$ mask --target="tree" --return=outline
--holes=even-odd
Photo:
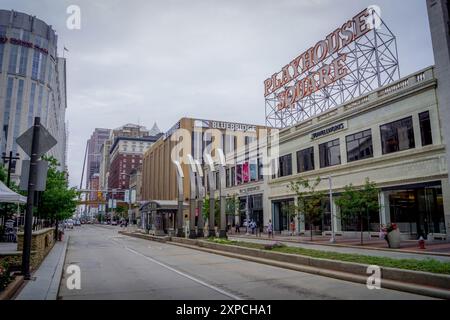
[[[296,212],[300,212],[304,213],[306,221],[308,222],[310,229],[311,242],[313,238],[313,232],[315,220],[321,215],[323,211],[322,204],[322,200],[326,195],[324,191],[317,191],[317,188],[321,181],[320,176],[316,179],[311,181],[306,179],[300,178],[297,181],[291,182],[288,188],[296,194],[297,198],[297,204],[294,204],[293,207]]]
[[[210,199],[209,195],[206,195],[203,202],[202,212],[203,218],[205,222],[209,221],[210,209]],[[214,205],[215,221],[214,220],[215,226],[221,225],[220,224],[220,206],[219,199],[215,197],[215,207]]]
[[[117,214],[120,219],[124,219],[125,217],[125,213],[127,210],[125,206],[120,204],[118,204],[115,211],[116,211]]]
[[[226,214],[227,216],[231,216],[233,219],[234,221],[236,214],[236,212],[239,207],[240,203],[239,198],[234,194],[230,197],[226,198]]]
[[[58,170],[57,167],[59,165],[57,161],[54,157],[43,157],[43,159],[49,162],[46,184],[46,190],[41,193],[41,200],[37,208],[37,214],[42,218],[46,218],[56,223],[56,230],[57,232],[58,222],[70,218],[76,210],[77,203],[77,199],[79,195],[75,188],[69,188],[67,179],[65,173]]]
[[[364,213],[367,217],[367,223],[370,224],[369,213],[371,211],[378,211],[380,207],[378,200],[379,189],[377,188],[375,183],[370,182],[369,178],[366,178],[365,185],[360,189],[355,188],[352,184],[345,186],[344,191],[341,196],[337,198],[336,203],[340,208],[342,217],[347,218],[357,217],[360,227],[360,243],[363,244],[363,225]]]

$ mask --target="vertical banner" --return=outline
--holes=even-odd
[[[245,162],[242,167],[242,171],[243,181],[244,183],[248,183],[250,179],[249,168],[249,163],[247,162]]]

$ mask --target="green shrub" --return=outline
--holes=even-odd
[[[11,279],[9,269],[9,264],[3,261],[1,262],[0,263],[0,291],[3,291],[11,281]]]

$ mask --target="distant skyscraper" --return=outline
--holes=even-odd
[[[66,94],[66,59],[57,56],[57,36],[54,30],[43,21],[27,14],[8,10],[0,10],[0,122],[1,126],[0,141],[0,152],[7,152],[19,153],[21,159],[29,158],[17,144],[15,139],[33,125],[35,116],[41,117],[41,122],[57,140],[57,145],[48,152],[60,162],[60,170],[66,170],[66,133],[65,114],[67,105]],[[21,166],[20,161],[16,168],[16,177],[20,174]]]
[[[132,124],[127,124],[119,128],[112,130],[110,138],[111,146],[109,150],[108,183],[108,189],[127,189],[129,186],[131,172],[136,171],[142,164],[142,159],[143,155],[153,143],[157,141],[162,134],[160,133],[156,123],[151,130],[148,130],[143,126]],[[115,197],[122,200],[123,194],[119,194]]]
[[[103,145],[105,141],[109,138],[111,130],[102,128],[96,128],[88,141],[87,167],[87,172],[86,187],[89,188],[90,183],[93,176],[100,173],[100,164],[102,159],[101,154],[102,145]]]

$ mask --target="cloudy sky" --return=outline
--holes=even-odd
[[[164,132],[183,116],[264,124],[263,81],[298,55],[367,6],[375,4],[381,8],[383,18],[398,38],[400,66],[402,76],[433,64],[433,58],[425,0],[230,0],[94,0],[38,0],[1,0],[2,9],[12,9],[34,15],[53,26],[59,36],[59,53],[65,45],[68,50],[68,91],[69,155],[68,162],[71,185],[79,185],[86,142],[95,127],[114,128],[126,123],[139,123],[151,127],[155,121]],[[70,30],[66,27],[67,7],[74,4],[81,8],[81,30]]]

